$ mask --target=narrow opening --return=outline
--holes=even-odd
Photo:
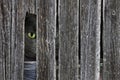
[[[81,37],[80,24],[80,16],[81,10],[80,12],[81,5],[79,0],[79,12],[78,17],[79,15],[79,21],[78,19],[79,23],[78,21],[79,25],[78,40],[78,71],[79,69],[78,74],[78,79],[80,80],[80,79],[81,73],[80,75],[81,70],[80,65],[81,67],[81,45],[80,47],[81,43]]]
[[[100,38],[101,38],[100,42],[101,40],[100,45],[101,47],[100,50],[101,48],[100,53],[100,80],[103,80],[103,76],[102,78],[103,72],[103,0],[101,0],[101,31]]]
[[[58,19],[59,17],[58,12],[58,7],[59,9],[58,4],[58,0],[56,2],[57,6],[56,4],[56,14],[57,12],[56,19],[56,45],[55,43],[56,47],[56,53],[55,51],[56,55],[56,80],[58,80],[58,77],[59,73],[58,75],[59,71],[59,19]]]
[[[25,48],[24,51],[25,49],[24,60],[24,80],[36,80],[36,15],[31,13],[26,12],[25,21],[25,36],[24,34],[25,42]]]

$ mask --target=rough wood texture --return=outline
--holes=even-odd
[[[119,26],[120,20],[120,1],[118,0],[0,0],[0,80],[23,80],[24,60],[24,20],[26,12],[27,11],[31,13],[35,13],[37,16],[37,46],[36,44],[37,52],[36,50],[37,56],[37,80],[95,80],[99,80],[100,68],[100,50],[103,51],[103,79],[101,80],[119,80],[120,78],[120,24]],[[56,75],[56,63],[55,56],[56,58],[55,50],[56,42],[54,41],[58,41],[56,52],[60,54],[57,56],[59,60],[57,64],[58,68],[58,72]],[[80,56],[80,74],[79,73],[79,54]],[[57,28],[58,37],[56,40],[56,27]],[[101,6],[103,12],[101,16]],[[101,18],[104,20],[101,22]],[[104,5],[101,5],[101,1],[102,3]],[[56,14],[58,10],[58,15]]]
[[[36,13],[36,0],[24,0],[25,2],[25,6],[24,7],[26,12],[32,13]]]
[[[11,9],[11,2],[6,0],[0,0],[0,80],[10,80],[10,74],[9,76],[10,72],[10,35],[11,21],[11,13],[10,15]]]
[[[101,14],[101,0],[80,0],[80,32],[81,46],[80,44],[81,50],[80,49],[81,53],[81,80],[99,80],[100,63],[100,26],[101,18],[100,20]]]
[[[23,44],[23,28],[24,24],[23,21],[24,23],[23,11],[24,7],[23,9],[23,0],[0,0],[0,80],[23,80],[23,59],[24,61],[23,56],[24,58],[23,53],[24,49]]]
[[[12,14],[11,12],[12,18],[11,33],[11,54],[10,59],[11,57],[10,64],[11,64],[10,69],[11,70],[10,75],[10,80],[23,80],[23,75],[24,65],[23,67],[24,63],[24,35],[23,37],[24,33],[24,17],[25,19],[24,10],[24,0],[12,0],[12,5],[11,3],[12,7]]]
[[[120,0],[106,0],[104,1],[103,12],[104,12],[103,19],[104,17],[103,22],[103,26],[104,24],[103,29],[103,54],[104,52],[103,60],[104,64],[103,71],[103,78],[104,76],[103,80],[120,80],[120,23],[119,25],[120,21]]]
[[[37,45],[38,43],[37,48],[38,48],[37,51],[38,55],[37,56],[37,80],[57,80],[55,79],[56,77],[56,67],[54,66],[56,66],[55,62],[56,64],[55,59],[55,45],[56,29],[56,0],[37,0],[37,24],[38,22],[37,29]]]
[[[78,41],[79,25],[79,0],[59,0],[58,7],[58,11],[59,15],[58,13],[59,23],[58,21],[59,25],[59,76],[58,80],[78,80]]]

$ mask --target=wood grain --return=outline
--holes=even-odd
[[[103,19],[103,55],[104,53],[103,60],[104,64],[103,69],[103,80],[119,80],[120,78],[120,23],[119,25],[120,21],[120,1],[118,0],[106,0],[102,3],[104,4],[103,7],[103,14],[104,12]]]
[[[56,30],[56,0],[37,0],[37,24],[38,22],[37,27],[37,54],[38,52],[37,57],[37,80],[56,80],[56,68],[55,53],[55,46]]]
[[[79,36],[78,37],[79,31],[79,0],[59,0],[58,3],[58,17],[59,21],[58,19],[59,31],[59,69],[58,80],[78,80],[78,44],[79,44],[78,40]]]
[[[10,36],[11,22],[11,13],[10,15],[11,9],[11,4],[10,6],[11,2],[10,1],[4,0],[0,0],[0,80],[9,80],[10,78],[10,74],[9,76],[10,72]]]
[[[24,48],[23,33],[24,33],[23,29],[24,24],[23,9],[24,9],[23,6],[23,0],[15,1],[17,0],[0,0],[0,27],[1,25],[0,30],[0,42],[1,40],[0,45],[0,80],[23,80],[23,61],[24,59],[23,60],[24,55],[23,57]]]
[[[100,31],[101,27],[100,29],[101,17],[101,0],[80,0],[80,39],[81,43],[80,47],[81,55],[81,74],[80,78],[82,78],[79,80],[99,80],[100,63]]]
[[[37,80],[99,80],[100,68],[100,53],[103,53],[103,80],[119,80],[120,78],[120,51],[120,25],[119,27],[120,19],[120,6],[119,8],[120,0],[0,0],[0,80],[23,80],[24,60],[24,21],[25,15],[27,11],[33,13],[37,15],[37,46],[36,44],[37,52],[36,50],[37,56]],[[58,69],[58,73],[56,75],[56,69]],[[56,61],[56,56],[57,54],[58,61]],[[80,61],[80,65],[79,64]],[[80,66],[80,70],[79,69]]]
[[[36,0],[24,0],[25,4],[24,9],[25,7],[25,12],[33,13],[36,14]]]
[[[23,80],[23,76],[24,64],[24,19],[25,21],[24,17],[25,19],[24,10],[24,0],[12,0],[12,5],[11,3],[12,7],[12,11],[11,13],[12,17],[12,21],[11,24],[12,22],[11,29],[11,50],[10,59],[11,57],[10,64],[11,64],[10,69],[11,71],[9,75],[10,75],[10,80]]]

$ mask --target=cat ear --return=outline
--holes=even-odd
[[[30,12],[26,12],[26,17],[29,13]]]

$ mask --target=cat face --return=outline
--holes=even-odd
[[[35,62],[36,58],[36,15],[34,14],[26,13],[25,24],[25,61],[30,60],[28,61],[33,61],[34,60]]]

